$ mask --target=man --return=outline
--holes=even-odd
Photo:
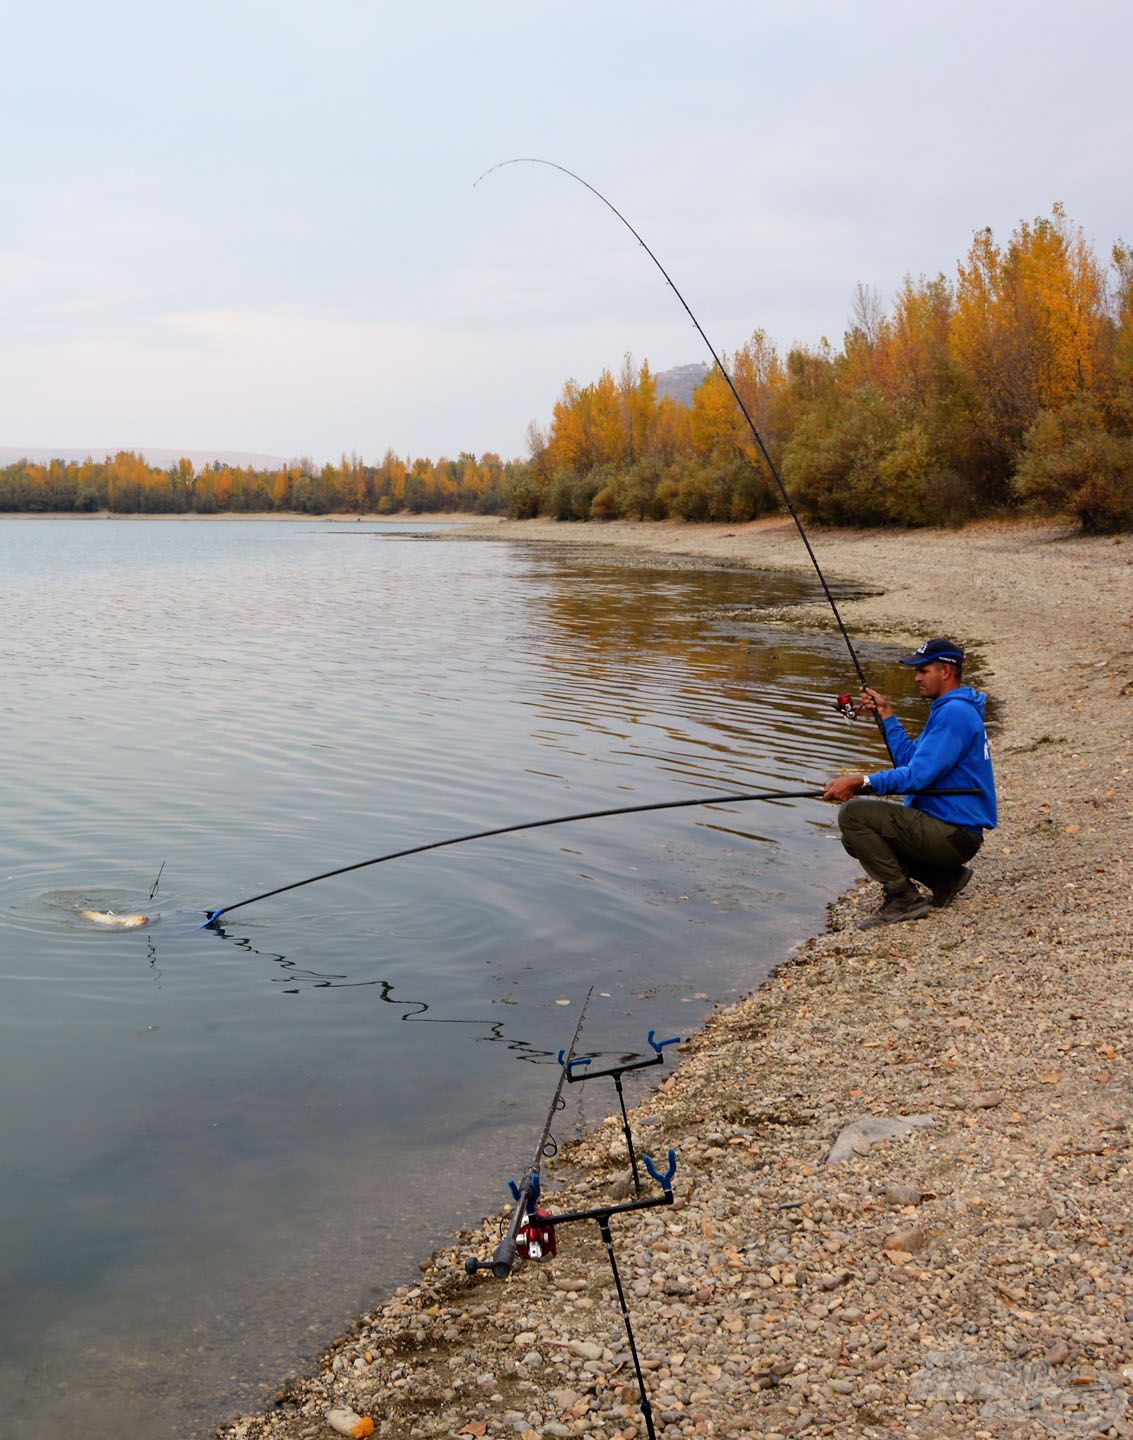
[[[962,684],[963,649],[945,637],[925,641],[913,655],[902,657],[899,663],[914,668],[918,693],[931,702],[928,721],[917,740],[910,739],[886,697],[868,686],[862,693],[862,706],[880,716],[896,767],[865,776],[845,776],[829,781],[823,798],[840,804],[839,825],[843,846],[886,891],[879,913],[862,922],[862,928],[926,918],[931,903],[913,881],[929,887],[932,906],[947,906],[969,882],[972,873],[966,864],[980,848],[985,830],[997,826],[997,807],[990,752],[983,720],[986,696]],[[932,788],[976,790],[976,794],[952,796],[920,796],[909,793]],[[905,794],[904,806],[857,796]]]

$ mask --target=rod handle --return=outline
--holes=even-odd
[[[471,1276],[481,1269],[491,1270],[494,1277],[501,1280],[509,1277],[515,1263],[517,1252],[516,1242],[513,1238],[505,1236],[496,1249],[490,1261],[482,1261],[473,1256],[468,1257],[464,1263],[465,1272]]]
[[[507,1279],[515,1263],[517,1251],[516,1243],[513,1237],[505,1236],[497,1247],[490,1263],[490,1267],[496,1279]]]

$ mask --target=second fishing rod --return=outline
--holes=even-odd
[[[695,328],[728,386],[804,546],[840,633],[863,691],[869,687],[865,674],[829,585],[802,521],[795,507],[777,466],[732,376],[683,295],[658,257],[626,216],[597,188],[574,171],[554,161],[528,156],[509,159],[490,167],[476,179],[476,186],[488,175],[512,165],[529,164],[543,166],[559,172],[580,184],[606,206],[642,247],[674,294]],[[874,716],[880,736],[893,764],[896,760],[881,718],[875,712]]]

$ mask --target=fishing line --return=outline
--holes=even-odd
[[[397,859],[486,838],[558,825],[622,815],[701,806],[710,806],[758,801],[770,802],[797,799],[823,799],[823,789],[790,790],[737,794],[722,794],[598,810],[548,818],[492,828],[413,846],[329,870],[305,879],[280,886],[226,906],[205,911],[206,918],[199,929],[213,926],[221,917],[246,906],[320,881]],[[908,795],[931,796],[968,795],[980,793],[970,789],[925,789],[905,792]]]
[[[660,272],[694,325],[730,390],[745,420],[803,543],[847,649],[862,688],[867,688],[867,680],[833,595],[802,522],[793,504],[779,472],[728,370],[679,289],[657,256],[632,224],[604,194],[578,174],[556,162],[537,157],[515,157],[490,167],[477,177],[473,189],[487,176],[508,166],[528,163],[545,166],[560,172],[579,183],[605,205],[632,234]],[[874,712],[878,730],[894,765],[896,758],[887,738],[882,718]]]

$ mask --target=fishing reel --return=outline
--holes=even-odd
[[[856,720],[864,707],[862,703],[855,703],[853,696],[849,691],[837,696],[833,703],[836,712],[852,722]]]
[[[515,1238],[516,1250],[520,1257],[534,1261],[549,1259],[557,1253],[557,1241],[555,1229],[548,1211],[541,1209],[537,1209],[529,1213],[527,1221],[517,1233]]]

